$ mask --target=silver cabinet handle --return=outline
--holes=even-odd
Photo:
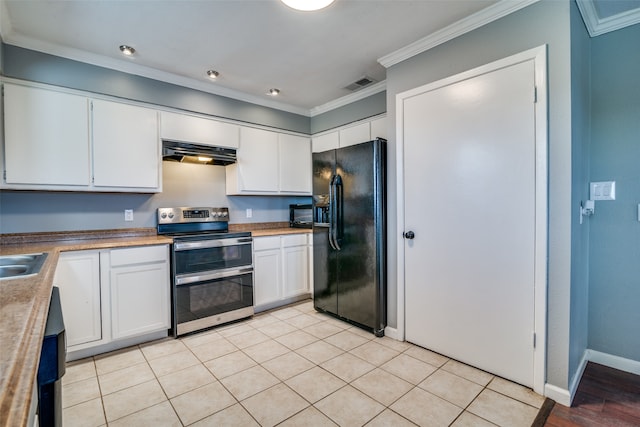
[[[193,283],[202,282],[223,278],[237,276],[243,274],[250,273],[253,271],[253,267],[238,268],[224,270],[213,272],[212,271],[199,273],[194,273],[186,275],[182,275],[176,276],[175,281],[175,285],[178,286],[185,285]]]

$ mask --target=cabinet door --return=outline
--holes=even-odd
[[[4,84],[4,117],[5,135],[4,148],[7,184],[32,184],[66,186],[88,186],[90,181],[89,162],[89,127],[88,100],[84,97],[42,89],[9,84]]]
[[[112,336],[115,339],[125,338],[170,328],[170,304],[169,300],[170,290],[168,259],[168,246],[149,247],[149,248],[151,259],[155,259],[159,250],[164,250],[164,260],[125,266],[111,266],[110,280],[111,298]],[[137,248],[133,249],[120,249],[111,251],[112,253],[122,251],[122,256],[117,256],[112,258],[121,258],[128,257],[132,262],[143,259],[143,255],[146,248]]]
[[[279,177],[278,170],[279,166],[278,157],[278,133],[251,128],[241,127],[240,132],[240,144],[237,154],[237,163],[226,170],[234,172],[238,175],[230,178],[237,180],[237,193],[259,194],[264,193],[278,194]],[[229,191],[229,181],[227,187]]]
[[[100,100],[92,100],[93,165],[94,178],[93,183],[95,187],[111,187],[123,190],[127,188],[131,191],[139,190],[144,191],[158,191],[160,186],[160,141],[158,135],[158,120],[156,111],[140,107]]]
[[[337,131],[326,134],[318,136],[314,136],[312,139],[312,151],[315,153],[339,148],[339,134]]]
[[[311,195],[311,181],[312,175],[311,162],[311,150],[309,138],[283,134],[279,134],[279,156],[280,160],[279,177],[279,186],[280,192],[286,193],[305,194]]]
[[[308,275],[308,252],[306,244],[305,246],[287,247],[283,248],[283,268],[284,272],[283,289],[283,297],[285,298],[309,292]]]
[[[111,270],[112,325],[112,337],[116,339],[125,338],[170,328],[169,313],[169,303],[168,296],[169,286],[166,263],[152,265],[129,267],[121,267]]]
[[[344,129],[340,130],[340,147],[344,147],[360,143],[369,141],[371,139],[370,130],[370,126],[369,122],[367,122]]]
[[[281,270],[282,260],[280,248],[254,252],[254,305],[258,306],[280,300],[281,298]]]
[[[98,251],[61,252],[59,259],[53,283],[59,287],[67,340],[67,345],[72,346],[102,340],[100,269],[100,260]]]
[[[197,143],[207,145],[233,148],[237,148],[239,144],[239,126],[184,114],[180,114],[165,112],[161,112],[161,138],[170,140]]]
[[[371,127],[370,132],[371,139],[380,138],[387,139],[387,121],[386,116],[369,122]]]

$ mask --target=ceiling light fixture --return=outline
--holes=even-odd
[[[219,72],[218,72],[214,70],[208,70],[206,73],[211,79],[215,79],[219,76]]]
[[[276,88],[272,88],[270,89],[269,90],[269,95],[274,96],[275,96],[279,95],[280,91],[280,90]]]
[[[322,9],[328,6],[334,2],[334,0],[281,0],[284,4],[294,9],[302,11],[314,11]]]
[[[132,56],[135,52],[136,51],[133,47],[125,45],[120,45],[119,48],[124,55],[128,56]]]

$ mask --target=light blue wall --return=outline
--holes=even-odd
[[[589,220],[585,219],[580,225],[579,209],[580,202],[588,199],[590,139],[590,38],[576,4],[571,2],[571,112],[572,154],[571,241],[571,280],[569,372],[577,373],[587,345],[588,327],[588,282]]]
[[[128,228],[135,227],[155,227],[157,223],[156,218],[157,207],[186,206],[229,206],[231,223],[288,221],[288,205],[294,203],[310,203],[310,197],[248,196],[225,196],[225,167],[190,164],[182,164],[175,162],[163,162],[163,192],[152,195],[113,193],[109,194],[85,193],[12,191],[0,191],[0,233],[10,233]],[[124,209],[134,209],[134,222],[124,222]],[[251,219],[246,218],[246,208],[251,208],[254,213]]]
[[[386,112],[386,92],[383,91],[360,100],[313,117],[311,120],[311,134],[315,134],[350,123],[378,115]]]
[[[295,114],[221,96],[211,94],[155,80],[38,52],[9,45],[4,45],[5,66],[4,74],[9,77],[113,96],[225,118],[308,134],[310,130],[310,117]]]
[[[549,141],[549,244],[548,287],[547,382],[566,390],[573,372],[569,369],[571,268],[572,170],[570,8],[570,2],[542,0],[521,10],[391,67],[387,71],[387,117],[390,123],[388,151],[388,186],[390,190],[388,212],[389,228],[389,258],[395,259],[400,232],[397,228],[396,209],[396,162],[395,149],[396,94],[435,81],[544,44],[548,45]],[[389,308],[396,308],[396,265],[389,265]],[[389,324],[395,324],[397,317],[395,310],[390,311]]]
[[[590,220],[589,321],[589,348],[598,351],[640,362],[640,223],[638,219],[638,206],[640,197],[640,23],[631,27],[605,34],[592,39],[592,95],[591,118],[592,122],[591,163],[590,177],[592,181],[616,181],[616,201],[596,201],[595,214]]]

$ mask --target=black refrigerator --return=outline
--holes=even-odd
[[[313,234],[314,306],[316,310],[334,315],[353,324],[369,330],[377,336],[383,336],[386,323],[386,220],[385,216],[386,142],[383,138],[333,150],[313,154]]]

